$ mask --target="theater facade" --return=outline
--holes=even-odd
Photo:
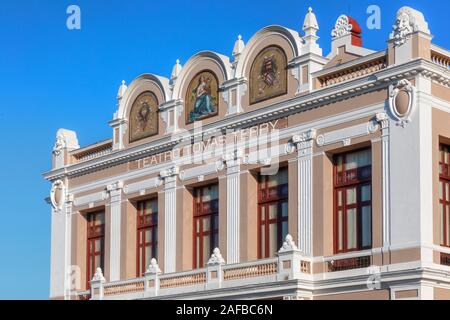
[[[149,74],[142,74],[128,85],[122,82],[117,95],[117,110],[110,122],[111,138],[80,148],[75,131],[62,129],[57,132],[52,169],[43,175],[52,185],[48,201],[51,206],[51,299],[277,299],[300,300],[343,299],[450,299],[450,51],[434,44],[432,34],[423,13],[404,6],[393,19],[392,33],[386,34],[384,50],[376,51],[365,48],[362,29],[356,20],[346,15],[339,16],[331,33],[331,52],[326,56],[318,44],[319,23],[312,9],[307,12],[301,31],[274,25],[259,30],[247,43],[239,36],[230,57],[209,50],[195,54],[183,66],[177,60],[170,78]]]

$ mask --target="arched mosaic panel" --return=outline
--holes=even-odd
[[[285,53],[279,46],[269,46],[261,51],[254,60],[250,73],[250,105],[283,95],[287,93],[287,58]]]
[[[190,124],[196,121],[205,119],[217,115],[219,106],[219,86],[217,78],[214,73],[208,70],[204,70],[199,73],[191,80],[186,93],[185,104],[186,124]]]
[[[130,143],[152,136],[158,134],[158,102],[157,98],[154,93],[150,92],[145,92],[140,95],[136,99],[132,106],[129,118],[129,131]]]

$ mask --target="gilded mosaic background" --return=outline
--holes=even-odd
[[[155,95],[151,92],[145,92],[138,97],[135,101],[131,109],[129,120],[130,122],[129,128],[130,142],[134,142],[157,134],[158,132],[158,101]]]
[[[218,81],[215,75],[209,71],[202,71],[194,77],[188,87],[185,100],[186,120],[187,125],[195,121],[204,119],[218,114],[218,104],[219,100],[218,85]]]
[[[266,100],[282,95],[287,93],[287,59],[283,50],[276,46],[270,46],[261,51],[255,59],[250,72],[250,104],[254,104]]]

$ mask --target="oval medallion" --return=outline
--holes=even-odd
[[[401,89],[397,94],[395,98],[395,110],[398,115],[398,116],[403,117],[408,113],[410,105],[410,94],[405,89]]]

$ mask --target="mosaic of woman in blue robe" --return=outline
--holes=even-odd
[[[211,87],[210,85],[211,79],[206,77],[202,75],[200,76],[198,85],[192,92],[192,100],[196,100],[193,109],[189,115],[189,122],[193,122],[207,115],[215,112],[215,108],[213,98],[211,95]]]

